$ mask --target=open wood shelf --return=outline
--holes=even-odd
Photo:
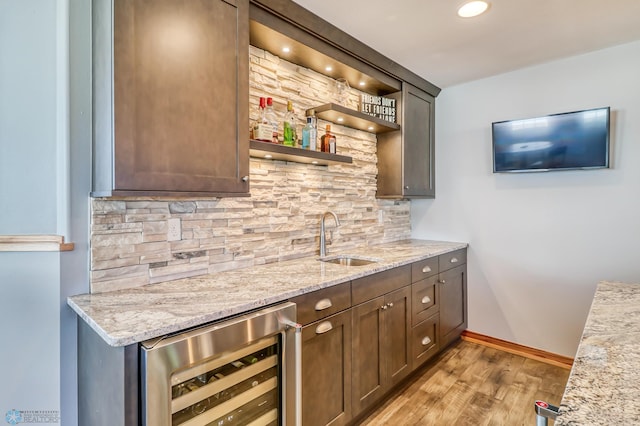
[[[251,139],[250,142],[250,156],[256,158],[296,162],[300,163],[326,166],[330,164],[348,164],[352,163],[352,157],[342,155],[313,151]]]
[[[316,116],[321,119],[345,126],[372,133],[384,133],[401,129],[400,125],[368,115],[358,111],[333,103],[330,103],[311,108],[306,111],[308,116],[314,110]],[[318,132],[321,133],[322,129],[318,129]]]

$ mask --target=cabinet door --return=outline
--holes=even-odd
[[[327,425],[344,425],[351,419],[351,311],[345,311],[304,327],[302,333],[303,342],[302,349],[302,418],[304,426]]]
[[[352,308],[353,341],[352,346],[352,381],[353,391],[352,406],[354,416],[366,408],[384,393],[383,370],[384,353],[383,348],[383,312],[382,307],[385,303],[385,297],[379,297],[368,302],[359,305]]]
[[[457,338],[460,334],[467,326],[467,288],[466,265],[462,265],[449,270],[439,275],[440,310],[440,325],[441,347],[444,347]]]
[[[386,295],[382,319],[383,319],[384,329],[383,339],[385,350],[384,369],[385,367],[384,381],[385,385],[393,385],[397,383],[409,373],[411,368],[410,342],[411,302],[411,287],[407,286]]]
[[[403,140],[403,194],[408,197],[435,197],[435,172],[434,165],[435,161],[434,144],[434,98],[426,93],[405,83],[403,87],[403,120],[402,124]]]
[[[196,193],[247,193],[249,165],[248,102],[248,0],[114,0],[114,43],[113,47],[114,99],[114,168],[113,185],[114,193],[131,191]]]

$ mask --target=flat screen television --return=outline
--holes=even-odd
[[[525,172],[603,168],[609,168],[609,141],[610,107],[555,114],[541,117],[497,122],[492,123],[493,162],[493,173],[512,172]]]

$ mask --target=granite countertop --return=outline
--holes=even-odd
[[[318,261],[318,257],[310,257],[144,286],[137,288],[104,293],[77,295],[68,298],[67,304],[99,335],[111,346],[124,346],[203,324],[286,300],[295,296],[424,259],[467,247],[467,243],[415,240],[406,240],[349,250],[348,254],[375,259],[379,262],[363,266],[344,266]],[[329,252],[328,257],[340,254]]]
[[[637,398],[640,392],[640,284],[629,284],[610,282],[600,282],[597,288],[560,407],[560,415],[554,424],[559,425],[628,425],[640,423],[640,402]]]

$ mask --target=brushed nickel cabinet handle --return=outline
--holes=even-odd
[[[440,282],[438,283],[444,284],[447,282],[443,279],[442,279],[438,281]]]
[[[422,304],[426,304],[430,302],[431,302],[431,298],[428,296],[424,296],[422,299]]]
[[[383,305],[379,308],[382,310],[386,310],[388,309],[388,305]]]
[[[325,333],[333,329],[331,322],[327,321],[324,321],[317,326],[315,331],[317,335],[318,334],[322,334]]]
[[[451,258],[450,263],[457,263],[458,261],[459,260],[455,257],[452,257],[454,258]]]
[[[391,308],[395,305],[391,302],[390,302],[386,305],[390,308]]]
[[[318,301],[315,305],[315,310],[317,311],[321,311],[329,308],[332,307],[332,303],[330,299],[326,298]]]
[[[241,180],[244,182],[248,182],[249,178],[249,176],[243,176]]]
[[[425,273],[431,272],[433,270],[428,266],[426,266],[422,268],[422,272]]]
[[[421,342],[423,346],[425,346],[431,343],[433,341],[427,336],[423,338]]]

